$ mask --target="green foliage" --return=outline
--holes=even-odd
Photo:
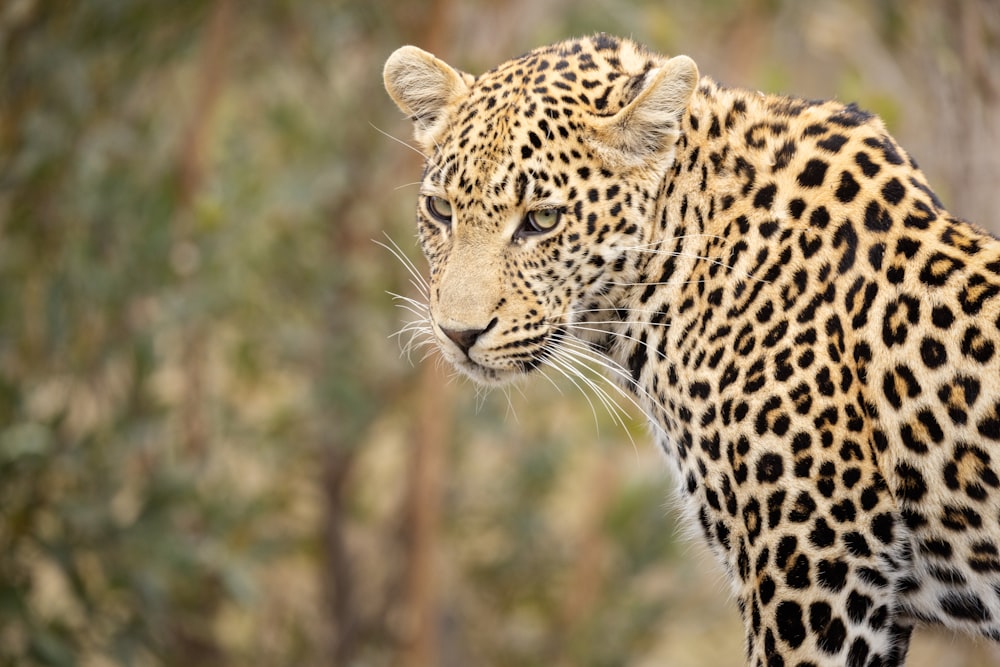
[[[329,265],[331,182],[350,177],[335,144],[347,136],[330,132],[307,89],[330,86],[323,72],[293,64],[289,52],[264,54],[240,41],[213,84],[198,66],[215,19],[204,3],[87,2],[26,5],[3,26],[7,63],[2,104],[3,176],[0,264],[5,279],[0,304],[0,424],[0,611],[0,663],[70,665],[102,658],[120,664],[213,664],[274,651],[275,664],[286,664],[300,649],[227,640],[219,625],[227,616],[259,617],[264,571],[314,550],[316,524],[294,517],[315,452],[316,415],[325,399],[309,390],[325,376],[324,293],[352,267]],[[301,27],[302,17],[259,9],[228,20],[231,33],[252,33],[275,45],[280,31]],[[285,89],[265,88],[258,77],[285,82]],[[200,144],[184,144],[186,133],[200,133]]]

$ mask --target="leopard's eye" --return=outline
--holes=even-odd
[[[521,235],[540,234],[547,233],[556,227],[561,219],[562,211],[557,208],[546,208],[528,212],[523,223],[521,231]]]
[[[427,209],[431,216],[437,221],[446,225],[450,225],[452,220],[453,212],[453,208],[451,202],[441,197],[432,196],[427,198]]]

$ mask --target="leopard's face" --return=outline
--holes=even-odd
[[[429,307],[433,332],[447,361],[474,379],[484,383],[501,383],[537,367],[554,349],[566,324],[572,321],[581,301],[603,288],[605,267],[632,242],[624,230],[608,237],[601,245],[582,245],[588,217],[603,216],[601,202],[577,206],[581,177],[552,179],[553,164],[542,156],[530,164],[516,163],[509,154],[493,162],[470,163],[468,157],[454,159],[455,171],[428,169],[418,205],[418,235],[429,264]],[[471,194],[462,183],[464,179],[480,183]],[[447,145],[439,153],[447,163]]]
[[[583,147],[559,136],[557,121],[527,118],[513,109],[502,132],[508,133],[503,152],[458,148],[463,140],[453,137],[434,152],[426,171],[417,208],[419,242],[429,262],[429,304],[434,333],[447,360],[474,379],[486,383],[504,382],[534,368],[555,351],[568,327],[578,320],[587,303],[607,289],[611,273],[621,282],[632,250],[643,244],[643,226],[638,224],[655,193],[641,175],[627,181],[618,177]],[[630,182],[628,189],[610,183]]]
[[[693,63],[684,57],[665,62],[643,52],[599,66],[600,53],[535,53],[473,80],[415,48],[387,66],[387,83],[396,100],[417,121],[417,137],[427,157],[417,210],[419,242],[429,262],[429,302],[431,326],[446,360],[477,381],[493,385],[513,379],[566,351],[570,334],[587,339],[589,328],[577,324],[583,318],[598,322],[611,318],[613,313],[601,314],[601,295],[634,277],[663,174],[672,159],[679,123],[664,123],[660,112],[655,127],[643,127],[644,104],[671,105],[678,120],[698,78]],[[439,77],[430,102],[425,88],[415,94],[405,86],[403,71],[421,70],[424,79]]]

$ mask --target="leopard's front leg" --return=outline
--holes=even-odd
[[[733,492],[737,479],[743,476],[738,460],[732,471],[708,475],[693,493],[703,534],[723,561],[734,586],[745,629],[748,666],[830,666],[885,667],[903,665],[913,620],[899,614],[899,593],[909,567],[908,534],[892,507],[892,500],[879,473],[871,471],[867,479],[826,481],[821,473],[801,480],[765,453],[747,468],[740,495]]]

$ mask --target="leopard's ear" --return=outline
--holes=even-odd
[[[672,163],[676,142],[680,134],[681,120],[699,80],[698,67],[688,56],[677,56],[647,73],[641,89],[629,103],[614,115],[597,119],[592,146],[605,161],[620,168],[639,167],[653,163],[662,169]]]
[[[397,105],[414,123],[414,138],[425,149],[430,149],[445,127],[448,107],[452,105],[467,93],[473,77],[455,69],[426,51],[414,46],[404,46],[392,53],[385,65],[383,75],[386,90]]]

